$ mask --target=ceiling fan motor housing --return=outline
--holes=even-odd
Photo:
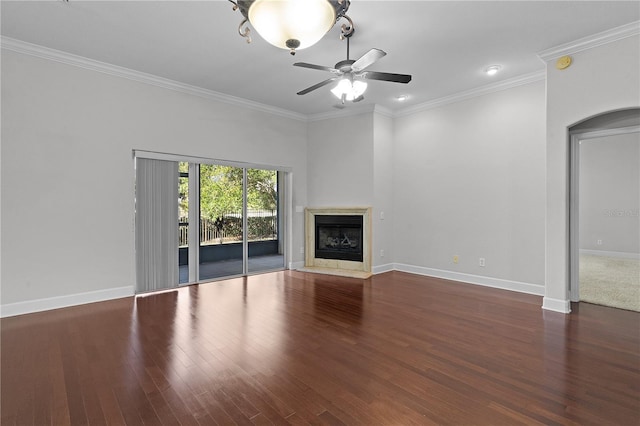
[[[354,62],[355,64],[355,60],[347,59],[336,63],[335,68],[343,73],[347,73],[351,71],[351,67]]]

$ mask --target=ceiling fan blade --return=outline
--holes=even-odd
[[[361,95],[359,96],[353,100],[354,103],[362,101],[365,98],[363,97],[365,96]]]
[[[313,69],[332,72],[336,72],[339,71],[335,69],[330,67],[312,64],[302,62],[298,62],[293,64],[295,66]]]
[[[361,71],[374,63],[386,55],[386,52],[375,48],[374,47],[357,60],[351,66],[352,70],[356,72]]]
[[[366,79],[386,81],[392,82],[403,83],[407,83],[411,81],[412,77],[411,75],[390,73],[370,71],[365,71],[360,76]]]
[[[329,84],[337,79],[339,77],[335,77],[326,80],[314,85],[307,88],[297,93],[299,95],[303,95],[308,93],[319,88]]]

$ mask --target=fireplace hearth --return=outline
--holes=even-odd
[[[314,272],[362,278],[368,278],[371,274],[371,224],[370,220],[371,208],[306,208],[305,213],[305,266],[302,270]]]

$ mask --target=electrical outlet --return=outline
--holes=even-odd
[[[602,240],[600,239],[597,240],[597,245],[602,245]]]
[[[485,258],[479,258],[479,266],[484,267],[485,267]]]
[[[303,254],[304,254],[304,247],[300,247],[300,253]]]
[[[382,248],[380,251],[380,257],[384,257],[384,251]]]
[[[458,264],[459,262],[459,257],[458,255],[454,255],[453,258],[453,262],[454,264]]]
[[[384,220],[385,219],[385,215],[383,211],[381,211],[380,214],[380,220]]]

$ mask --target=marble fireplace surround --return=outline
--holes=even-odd
[[[301,269],[302,271],[366,279],[372,275],[371,270],[371,255],[372,251],[371,242],[371,207],[339,207],[335,208],[305,208],[305,267]],[[315,257],[315,215],[340,215],[355,216],[359,215],[363,217],[363,262],[332,259],[323,259]]]

